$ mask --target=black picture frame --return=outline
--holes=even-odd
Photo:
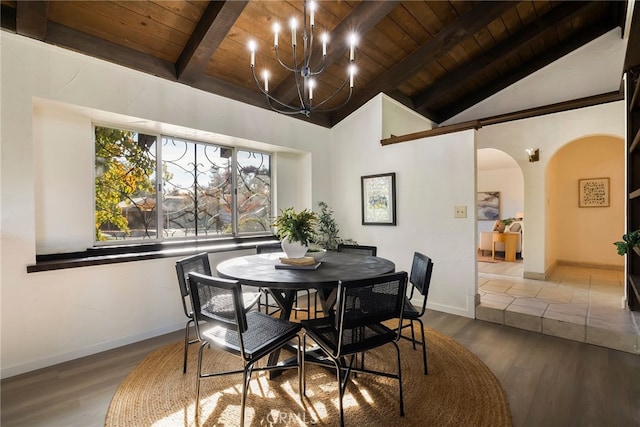
[[[361,177],[361,203],[362,225],[396,225],[396,173],[385,173],[383,174],[369,175]]]

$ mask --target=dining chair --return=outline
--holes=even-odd
[[[377,256],[377,247],[375,246],[358,245],[348,244],[339,244],[337,248],[337,252],[345,252],[358,254],[362,255],[373,256]]]
[[[351,372],[378,375],[398,380],[400,416],[404,415],[400,351],[397,342],[400,336],[400,330],[387,327],[383,322],[393,319],[402,319],[404,301],[407,283],[407,272],[397,272],[366,279],[339,282],[335,314],[327,317],[312,319],[301,322],[304,328],[302,362],[303,377],[302,395],[306,395],[305,363],[306,359],[306,337],[310,337],[334,364],[339,388],[340,425],[344,427],[343,398]],[[364,365],[358,366],[357,355],[389,343],[395,347],[397,359],[397,373],[366,369]]]
[[[401,338],[412,341],[414,351],[417,344],[422,346],[423,356],[424,374],[428,375],[426,345],[422,317],[425,313],[429,289],[433,268],[433,262],[430,258],[419,252],[415,252],[413,258],[411,271],[409,277],[410,290],[409,295],[405,298],[402,321],[398,323],[400,332],[405,328],[411,328],[411,338],[401,334]],[[418,307],[414,306],[411,300],[415,292],[422,296],[422,304]],[[414,321],[420,324],[421,341],[417,341],[415,337]],[[408,323],[402,324],[408,320]]]
[[[201,382],[205,379],[226,375],[242,373],[240,426],[244,426],[244,414],[249,384],[254,371],[280,370],[296,367],[298,371],[298,388],[302,389],[300,331],[302,325],[287,320],[275,318],[259,311],[245,311],[242,301],[241,286],[238,281],[218,278],[197,273],[189,273],[190,296],[194,314],[196,335],[201,342],[198,354],[196,393],[196,420],[199,415]],[[214,347],[240,357],[243,362],[242,370],[208,372],[202,373],[204,349]],[[258,367],[254,366],[257,361],[289,343],[293,338],[297,338],[296,364],[285,367],[277,365]]]
[[[311,312],[316,313],[317,296],[314,292],[313,306],[311,306],[311,294],[309,289],[305,289],[307,299],[307,303],[306,307],[298,305],[298,296],[296,291],[292,309],[296,320],[298,316],[298,312],[306,312],[307,318],[311,318]],[[266,289],[262,289],[265,303],[262,303],[262,297],[258,304],[259,311],[264,304],[266,313],[271,315],[277,312],[282,308],[279,305],[271,303],[269,300],[270,292],[277,292],[277,290],[270,291]],[[258,244],[256,247],[256,254],[268,253],[283,252],[282,247],[280,243],[269,243],[267,244]],[[268,311],[271,309],[275,309],[272,311]]]
[[[185,327],[184,344],[183,373],[186,373],[187,367],[188,348],[190,344],[199,342],[198,338],[190,339],[190,325],[194,323],[193,309],[190,300],[189,293],[188,276],[190,272],[195,272],[207,275],[211,275],[211,268],[207,252],[194,255],[177,260],[175,265],[181,296],[181,300],[185,316],[188,318]],[[260,292],[243,292],[243,298],[245,310],[248,310],[258,303],[260,296]]]

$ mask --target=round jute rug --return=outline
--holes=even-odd
[[[453,340],[431,329],[426,329],[429,375],[423,375],[421,348],[413,350],[410,343],[404,340],[400,341],[402,365],[405,417],[399,415],[397,380],[362,374],[351,379],[344,397],[345,424],[349,426],[511,426],[511,416],[507,399],[499,382],[490,370],[476,356]],[[182,341],[154,351],[133,370],[117,389],[107,413],[105,427],[133,427],[138,426],[173,427],[234,426],[239,424],[241,374],[228,375],[206,380],[202,382],[199,421],[195,420],[195,394],[197,347],[191,346],[187,375],[182,373]],[[276,426],[339,425],[337,380],[334,371],[315,365],[307,365],[307,397],[301,401],[298,393],[296,368],[270,381],[266,372],[256,372],[252,376],[245,414],[245,426]],[[218,350],[205,350],[205,369],[232,370],[242,368],[240,358]],[[395,352],[391,344],[367,353],[366,366],[395,372]],[[292,355],[283,350],[281,358]]]

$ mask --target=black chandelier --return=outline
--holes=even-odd
[[[255,60],[256,44],[253,40],[249,42],[249,48],[251,52],[251,71],[256,85],[265,96],[270,107],[279,113],[292,115],[303,114],[308,117],[312,111],[325,112],[336,110],[347,104],[351,98],[354,86],[355,64],[355,52],[356,34],[351,34],[349,40],[349,64],[347,70],[347,76],[341,85],[329,96],[320,102],[314,104],[314,90],[316,86],[316,77],[324,71],[327,64],[327,47],[329,38],[327,33],[322,34],[321,38],[322,44],[322,60],[317,70],[312,70],[311,66],[314,38],[314,25],[315,2],[309,2],[309,12],[307,16],[307,2],[303,1],[302,58],[299,63],[297,56],[297,22],[295,18],[290,19],[292,54],[292,66],[287,65],[281,58],[278,50],[279,35],[281,28],[277,22],[273,25],[274,37],[274,47],[276,58],[279,64],[294,75],[298,101],[294,106],[271,95],[269,91],[269,72],[265,69],[262,74],[263,82],[258,81],[255,70]],[[349,86],[348,96],[341,105],[330,108],[322,108],[326,103],[334,98],[343,91],[348,82]]]

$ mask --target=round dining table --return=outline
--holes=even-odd
[[[238,257],[221,262],[217,267],[218,276],[237,280],[245,285],[273,288],[287,290],[297,290],[310,288],[319,289],[333,288],[337,287],[338,281],[355,280],[373,277],[395,271],[395,263],[384,258],[344,252],[327,251],[325,256],[319,260],[320,265],[315,269],[296,269],[294,265],[289,269],[279,260],[285,256],[284,252],[267,253]]]
[[[243,285],[257,287],[268,290],[281,308],[280,317],[288,320],[291,314],[295,295],[298,290],[316,289],[324,313],[328,314],[335,302],[339,282],[370,278],[395,271],[395,264],[391,261],[384,258],[343,252],[327,251],[324,257],[318,261],[319,265],[301,269],[283,263],[279,260],[285,256],[284,252],[267,253],[243,256],[230,259],[217,264],[217,273],[220,277],[236,280]],[[279,356],[279,351],[270,355],[269,361],[270,365],[276,364]]]

